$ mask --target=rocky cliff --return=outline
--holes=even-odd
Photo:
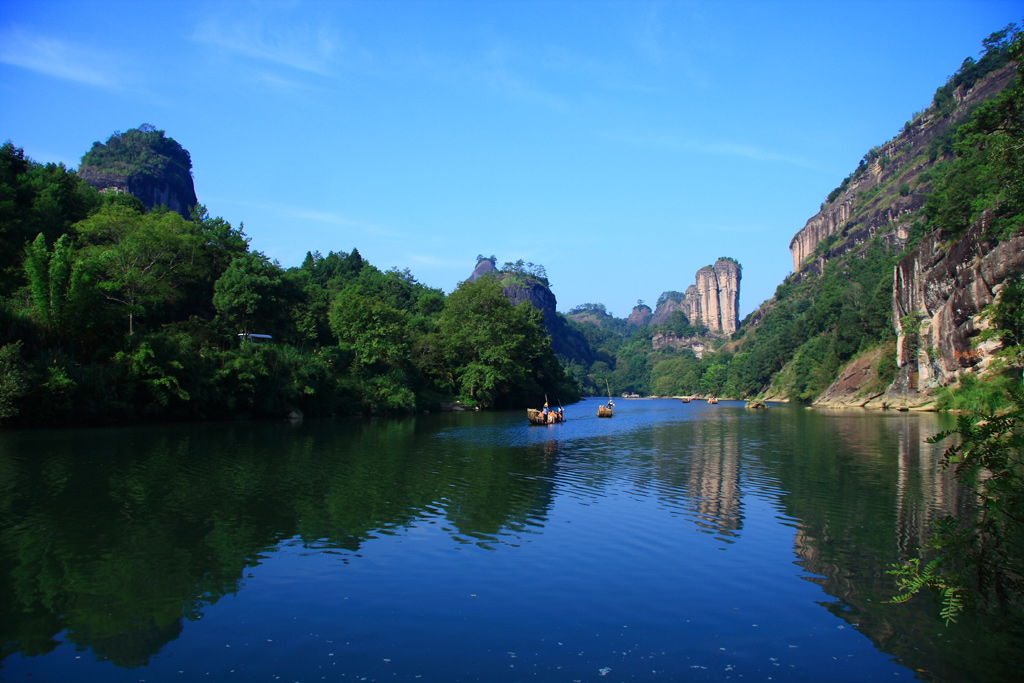
[[[146,207],[165,206],[188,218],[191,210],[198,203],[191,173],[191,159],[189,153],[177,142],[151,126],[144,126],[111,136],[106,143],[95,142],[90,150],[83,156],[78,173],[84,180],[101,191],[129,193],[140,200]]]
[[[730,258],[720,258],[711,266],[705,266],[697,271],[695,277],[696,283],[688,287],[685,293],[665,292],[660,297],[649,324],[660,324],[668,321],[673,312],[681,311],[693,325],[702,326],[717,335],[732,335],[739,327],[738,308],[742,270],[738,262]]]
[[[987,323],[980,314],[985,307],[993,302],[1009,276],[1024,272],[1024,235],[1018,235],[997,243],[985,237],[987,220],[983,220],[949,246],[939,232],[930,235],[903,257],[895,267],[892,312],[897,338],[895,344],[880,347],[856,358],[843,369],[835,382],[815,401],[815,405],[910,408],[929,407],[936,388],[954,383],[962,374],[981,372],[989,366],[1000,343],[993,341],[977,343],[975,338]],[[896,378],[890,385],[879,384],[877,369],[886,354],[895,354]]]
[[[682,337],[672,334],[655,334],[652,338],[652,348],[656,350],[668,349],[679,350],[691,350],[699,360],[706,353],[709,349],[709,345],[707,341],[696,337]]]
[[[895,270],[893,301],[893,317],[897,333],[896,359],[899,374],[886,396],[891,404],[912,406],[927,402],[933,389],[953,383],[962,373],[982,371],[990,364],[993,352],[999,348],[999,342],[972,343],[985,324],[979,316],[983,308],[992,302],[1006,279],[1011,275],[1024,272],[1024,235],[1018,235],[997,243],[986,237],[987,216],[952,245],[946,245],[942,235],[937,233],[929,235],[900,261]]]
[[[810,268],[817,271],[827,262],[864,243],[878,233],[900,247],[906,240],[908,231],[930,188],[923,175],[948,154],[951,146],[950,129],[979,104],[1004,89],[1014,76],[1016,66],[1009,64],[985,76],[973,84],[955,88],[952,93],[953,102],[945,106],[935,103],[907,124],[902,132],[890,141],[868,152],[856,170],[831,194],[821,207],[791,239],[790,249],[794,273]]]
[[[658,325],[668,322],[673,312],[679,311],[686,315],[688,320],[693,320],[690,317],[688,307],[685,303],[686,299],[686,295],[682,293],[673,291],[665,291],[659,298],[655,310],[648,320],[648,324],[653,325]]]

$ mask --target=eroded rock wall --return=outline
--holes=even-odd
[[[983,220],[946,249],[942,235],[935,233],[927,237],[897,264],[894,275],[893,318],[897,334],[896,357],[899,375],[888,393],[889,402],[910,406],[928,401],[933,389],[953,383],[962,373],[983,371],[991,362],[993,351],[998,349],[998,342],[973,343],[985,323],[979,315],[984,307],[991,303],[1006,279],[1013,274],[1024,272],[1024,234],[997,243],[985,237],[987,221]]]

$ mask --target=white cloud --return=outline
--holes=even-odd
[[[609,139],[636,147],[701,153],[716,156],[732,157],[758,161],[774,162],[811,169],[818,168],[815,164],[799,157],[778,153],[755,146],[728,141],[712,142],[697,141],[681,138],[671,134],[619,132],[607,132],[602,135]]]
[[[233,12],[231,16],[207,16],[198,23],[192,34],[193,40],[252,58],[323,76],[330,75],[335,55],[340,49],[340,44],[326,24],[315,25],[292,22],[287,18],[271,17],[255,11],[244,18],[239,12]]]
[[[275,213],[281,217],[321,224],[347,228],[352,230],[384,237],[401,237],[401,234],[389,228],[364,221],[351,219],[335,212],[306,207],[274,203],[264,203],[245,201],[245,205],[254,208]]]
[[[119,62],[110,55],[76,44],[27,32],[18,28],[0,34],[0,62],[27,69],[53,77],[111,90],[125,89],[126,78],[118,66]]]
[[[465,268],[467,263],[467,259],[448,259],[435,256],[432,254],[418,253],[416,254],[408,254],[407,259],[419,264],[430,266],[434,266],[458,268]]]

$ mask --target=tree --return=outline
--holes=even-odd
[[[337,338],[340,347],[352,356],[350,368],[360,383],[365,408],[371,412],[409,411],[415,408],[415,396],[412,390],[414,374],[410,358],[412,341],[409,334],[409,317],[406,312],[393,307],[378,298],[359,293],[357,285],[350,285],[336,296],[330,308],[329,318],[331,329]]]
[[[88,282],[81,261],[74,261],[74,254],[68,235],[62,235],[54,245],[52,253],[47,249],[44,235],[40,233],[27,249],[24,264],[32,298],[34,316],[43,327],[60,335],[68,336],[70,319],[80,316],[86,308]]]
[[[281,317],[283,271],[260,252],[247,252],[233,259],[214,286],[213,303],[218,316],[243,333],[266,332],[273,328]]]
[[[20,340],[11,344],[0,346],[0,420],[16,416],[18,413],[17,400],[26,392],[27,388],[25,373],[22,367],[21,352],[22,344]]]
[[[441,380],[456,393],[468,400],[482,406],[523,406],[539,402],[545,393],[568,401],[572,390],[551,349],[550,339],[544,334],[540,312],[525,302],[514,308],[503,295],[500,283],[491,278],[484,278],[472,283],[466,282],[450,295],[438,320],[437,345],[440,361],[434,368],[442,375]]]
[[[136,317],[156,313],[161,305],[174,301],[179,295],[182,285],[191,278],[200,244],[192,225],[177,213],[164,210],[156,210],[143,214],[128,206],[109,205],[76,225],[75,230],[84,244],[82,253],[87,265],[97,276],[97,287],[108,301],[122,308],[127,316],[129,335],[134,334]]]

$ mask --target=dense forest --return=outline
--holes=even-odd
[[[251,248],[244,232],[196,205],[189,219],[159,206],[148,210],[133,196],[123,192],[99,192],[62,165],[35,163],[10,141],[0,148],[0,419],[10,424],[44,425],[247,416],[390,414],[434,409],[456,400],[470,406],[503,407],[539,404],[546,393],[572,402],[579,394],[556,360],[537,313],[529,304],[509,305],[493,277],[462,285],[449,295],[421,284],[407,271],[382,271],[363,260],[358,252],[309,253],[300,267],[284,268]],[[140,137],[164,141],[164,132],[148,128],[115,135],[101,153],[96,147],[89,154],[128,167],[144,158],[147,173],[155,166],[151,157],[139,153]]]

